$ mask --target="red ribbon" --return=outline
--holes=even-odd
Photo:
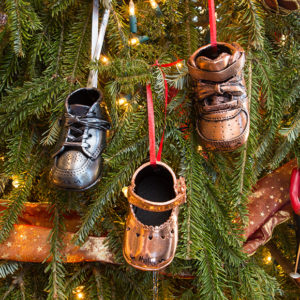
[[[208,0],[209,11],[209,15],[210,31],[210,42],[213,48],[214,46],[214,49],[217,45],[216,32],[216,26],[215,9],[214,0]]]
[[[159,149],[157,154],[157,158],[156,159],[155,142],[155,122],[154,117],[153,100],[152,96],[151,85],[147,83],[146,87],[147,93],[147,97],[148,119],[149,140],[150,158],[150,163],[155,166],[156,162],[156,161],[160,161],[163,147],[163,143],[165,130],[165,125],[160,143]],[[157,66],[160,70],[162,73],[164,84],[165,92],[164,90],[165,100],[165,124],[166,124],[167,107],[168,101],[168,85],[166,79],[165,73],[163,72],[162,68],[166,67],[170,67],[173,66],[182,61],[182,59],[181,59],[174,62],[166,64],[159,64],[157,60],[154,65],[151,66]]]

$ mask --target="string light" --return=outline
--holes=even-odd
[[[179,69],[183,67],[183,63],[182,62],[178,62],[176,65],[178,69],[179,67]]]
[[[117,100],[117,104],[120,106],[128,106],[129,103],[127,102],[131,99],[131,95],[127,95],[123,96]]]
[[[149,40],[149,37],[147,36],[136,36],[132,38],[131,38],[128,43],[133,46],[140,44],[138,43],[143,43]]]
[[[153,9],[156,9],[158,6],[157,2],[154,0],[150,0],[150,3]]]
[[[129,13],[130,29],[131,33],[136,33],[137,31],[137,20],[135,14],[135,6],[133,1],[131,0],[130,0],[129,5]]]
[[[84,294],[83,292],[84,286],[79,286],[77,287],[72,291],[75,295],[77,299],[84,299]]]
[[[101,55],[100,60],[104,65],[105,63],[105,65],[109,63],[109,58],[106,56],[105,55]]]
[[[129,40],[129,44],[133,46],[133,45],[137,45],[139,43],[139,39],[136,37],[134,37]]]
[[[123,98],[118,99],[118,105],[122,106],[125,105],[127,106],[128,105],[127,101],[125,97],[121,97]]]
[[[157,17],[158,17],[162,16],[162,12],[159,6],[155,0],[150,0],[150,4],[153,9],[155,9],[155,10]]]
[[[12,181],[13,179],[12,184],[15,188],[18,188],[20,186],[20,182],[17,176],[13,175],[15,176],[12,176]]]
[[[267,255],[264,259],[265,264],[267,264],[271,263],[272,259],[272,256],[271,255]]]
[[[130,0],[129,5],[129,15],[131,16],[135,16],[135,6],[133,1],[131,0]]]
[[[127,199],[128,195],[128,187],[127,186],[122,188],[122,192]]]
[[[76,294],[77,299],[84,299],[84,294],[81,292],[80,292]]]

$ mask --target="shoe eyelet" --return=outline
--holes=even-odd
[[[91,138],[92,136],[92,134],[88,134],[88,138]]]
[[[136,233],[136,237],[139,237],[140,235],[140,233]]]
[[[165,239],[165,236],[163,235],[160,237],[163,239]]]
[[[126,230],[129,231],[130,231],[130,227],[127,227]]]
[[[174,232],[173,228],[171,231],[172,235]]]
[[[153,240],[151,239],[154,237],[150,236],[148,238],[149,240]]]

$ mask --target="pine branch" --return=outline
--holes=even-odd
[[[65,290],[65,275],[66,271],[64,266],[63,266],[61,254],[61,250],[63,246],[62,241],[64,229],[63,219],[57,203],[53,206],[53,228],[50,233],[49,239],[51,244],[50,253],[52,259],[45,270],[46,273],[50,271],[49,282],[48,288],[49,292],[47,299],[55,299],[60,300],[66,299]]]
[[[24,44],[32,35],[34,31],[41,28],[41,24],[39,19],[37,15],[28,1],[24,0],[5,0],[6,7],[6,11],[8,14],[8,20],[9,28],[11,32],[11,42],[13,43],[14,49],[15,54],[19,56],[25,56],[24,49]],[[24,22],[24,20],[28,20],[28,22]]]
[[[4,278],[15,273],[20,267],[21,266],[19,262],[9,261],[3,261],[1,262],[0,263],[0,278]]]

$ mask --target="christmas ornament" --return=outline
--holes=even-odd
[[[263,0],[263,5],[270,11],[275,13],[279,13],[285,15],[292,13],[294,11],[299,10],[300,6],[300,1],[298,0]]]
[[[289,198],[289,184],[291,171],[296,165],[296,161],[292,160],[278,169],[259,180],[254,188],[254,192],[248,197],[249,203],[248,205],[249,217],[248,225],[245,229],[244,233],[245,241],[243,246],[244,252],[250,255],[254,254],[258,247],[265,244],[271,239],[274,228],[278,225],[286,221],[292,217],[293,213]]]
[[[51,212],[51,204],[47,203],[32,203],[26,202],[18,220],[18,224],[15,224],[8,239],[4,242],[0,244],[0,259],[28,262],[43,262],[47,259],[51,261],[51,257],[49,257],[51,245],[49,238],[53,225],[53,216]],[[70,211],[63,215],[65,227],[66,231],[62,240],[62,247],[61,252],[63,261],[67,263],[76,263],[86,261],[100,261],[110,263],[115,262],[113,255],[109,250],[106,244],[106,237],[88,237],[87,241],[80,247],[73,244],[74,233],[77,231],[81,223],[80,215],[74,211]],[[7,201],[0,200],[0,211],[7,209]]]
[[[209,150],[216,150],[229,151],[234,150],[246,142],[249,134],[249,123],[250,125],[248,102],[242,71],[245,61],[244,50],[236,43],[230,44],[221,42],[217,42],[216,46],[208,45],[202,47],[192,54],[188,61],[188,65],[189,73],[196,83],[197,100],[195,103],[195,107],[198,117],[196,127],[200,142],[204,146]]]
[[[150,83],[146,87],[147,93],[148,125],[149,137],[150,162],[144,164],[136,170],[132,178],[131,184],[128,190],[128,200],[130,207],[126,222],[126,226],[123,249],[123,254],[126,261],[135,268],[146,271],[154,271],[162,269],[171,263],[174,257],[176,251],[178,236],[178,221],[179,205],[183,204],[186,200],[186,189],[183,177],[177,180],[175,174],[171,168],[164,163],[160,162],[163,146],[164,132],[163,132],[157,156],[155,148],[155,125],[152,93]],[[168,101],[168,86],[166,81],[164,72],[162,72],[165,86],[165,119]],[[161,68],[174,65],[178,62],[166,65],[159,65],[157,61],[154,66]]]
[[[300,202],[299,198],[300,190],[300,169],[298,168],[294,168],[292,172],[290,186],[290,196],[291,202],[294,212],[298,215],[300,215]]]
[[[52,229],[39,226],[19,225],[14,225],[13,229],[8,239],[4,243],[0,244],[0,259],[27,262],[38,262],[51,261],[51,256],[49,257],[51,245],[49,241],[49,236]],[[72,240],[74,237],[74,233],[66,232],[62,240],[63,247],[61,251],[62,255],[62,260],[66,263],[77,263],[85,261],[100,261],[113,263],[114,259],[105,243],[106,237],[88,237],[87,241],[80,247],[73,244]]]
[[[101,93],[96,89],[82,88],[77,90],[68,96],[65,102],[65,113],[63,129],[60,141],[58,145],[58,149],[53,156],[54,158],[54,165],[51,170],[50,175],[51,182],[57,187],[70,190],[82,191],[87,189],[94,185],[100,179],[102,167],[101,162],[101,154],[105,146],[106,138],[106,132],[110,127],[108,122],[101,119],[102,115],[99,104],[101,100]]]
[[[134,267],[141,270],[159,270],[165,267],[171,263],[175,255],[178,237],[178,220],[179,206],[185,202],[186,198],[186,189],[183,177],[177,180],[172,169],[164,163],[158,161],[154,166],[149,162],[142,165],[134,174],[130,185],[128,189],[128,200],[130,204],[129,214],[126,221],[126,227],[123,251],[124,257],[127,262]]]

